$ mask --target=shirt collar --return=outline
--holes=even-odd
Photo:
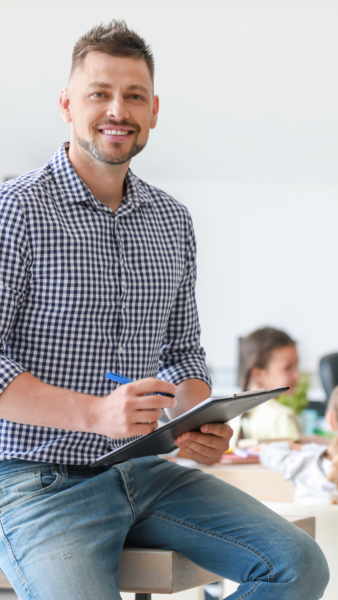
[[[97,200],[81,178],[77,175],[70,162],[67,155],[67,150],[69,147],[69,142],[65,142],[55,153],[50,160],[49,165],[56,183],[58,187],[61,191],[63,200],[69,204],[73,204],[88,201],[98,209],[110,211],[108,207],[101,202]],[[146,185],[136,176],[128,169],[125,180],[126,186],[126,191],[121,204],[116,212],[121,216],[144,203],[152,203],[152,198]]]

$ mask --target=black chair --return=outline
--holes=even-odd
[[[333,353],[325,356],[321,358],[319,365],[319,371],[322,383],[328,400],[333,390],[338,384],[338,353]]]

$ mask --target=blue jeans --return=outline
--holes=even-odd
[[[240,583],[238,590],[228,598],[234,600],[249,598],[255,600],[316,600],[321,598],[328,581],[328,568],[325,558],[317,544],[310,537],[245,493],[197,469],[188,469],[155,456],[126,462],[110,468],[94,469],[15,460],[0,463],[0,567],[11,582],[21,600],[119,600],[118,573],[120,554],[124,545],[177,550],[202,567],[223,577]]]

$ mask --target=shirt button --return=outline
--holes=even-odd
[[[124,261],[122,258],[121,263],[122,267],[124,265]]]
[[[118,350],[118,351],[120,354],[123,353],[124,349],[123,351],[123,347],[120,346]]]
[[[122,304],[122,309],[125,309],[126,305],[126,304],[124,301]]]

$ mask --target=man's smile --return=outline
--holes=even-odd
[[[110,139],[114,138],[114,142],[117,141],[124,141],[133,134],[136,132],[132,129],[120,127],[114,127],[110,126],[110,127],[105,126],[105,127],[98,128],[98,131],[103,135],[110,138]]]
[[[103,130],[101,131],[107,135],[123,135],[125,136],[129,135],[130,132],[129,131],[115,130]]]

